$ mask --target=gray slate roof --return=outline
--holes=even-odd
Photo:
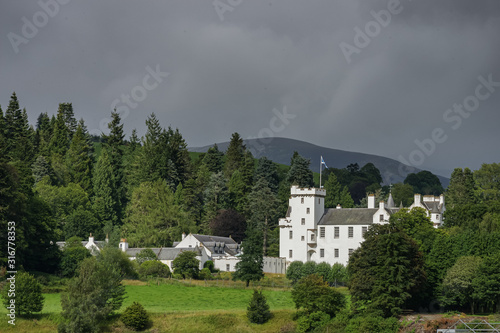
[[[192,248],[175,248],[169,247],[167,248],[150,248],[156,255],[159,260],[174,260],[179,254],[183,252],[188,251],[196,252],[198,256],[201,256],[201,252],[198,247]],[[132,257],[136,257],[138,253],[145,248],[130,248],[125,252]]]
[[[427,201],[422,201],[422,204],[432,213],[440,213],[441,211],[441,205],[438,203],[440,202],[432,201],[433,202]]]
[[[212,236],[208,235],[192,234],[197,240],[204,244],[215,242],[218,242],[228,244],[236,244],[238,243],[231,238],[229,237]]]
[[[377,211],[379,209],[373,208],[346,208],[338,209],[332,208],[327,210],[320,220],[318,225],[371,225],[373,222],[373,216]]]

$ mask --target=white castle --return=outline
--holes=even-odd
[[[303,261],[326,262],[330,264],[339,263],[347,265],[350,254],[359,247],[363,240],[363,235],[372,224],[387,224],[390,216],[403,207],[396,208],[391,193],[387,203],[381,201],[378,208],[375,208],[375,198],[373,194],[368,196],[368,208],[336,208],[324,209],[326,190],[322,188],[301,188],[292,185],[288,211],[285,218],[279,219],[280,235],[280,257],[286,258],[287,263],[294,261]],[[436,228],[442,225],[442,217],[445,207],[443,194],[439,197],[415,194],[413,203],[409,209],[417,207],[424,208]]]

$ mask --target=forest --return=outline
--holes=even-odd
[[[30,125],[26,110],[22,108],[14,92],[5,111],[0,108],[0,267],[7,264],[7,231],[9,220],[16,223],[16,262],[26,270],[60,274],[61,252],[55,243],[75,236],[86,239],[91,232],[98,241],[108,237],[111,244],[117,246],[120,238],[127,238],[131,247],[153,247],[170,246],[181,238],[182,233],[199,233],[233,237],[238,242],[244,240],[246,228],[260,231],[264,239],[264,255],[279,256],[279,237],[278,218],[286,215],[291,184],[297,184],[303,187],[318,186],[310,166],[311,161],[295,153],[290,158],[290,165],[279,165],[266,158],[254,159],[239,133],[233,133],[227,151],[220,151],[216,144],[205,153],[190,153],[180,130],[162,126],[154,112],[145,119],[147,131],[140,139],[135,130],[126,139],[120,114],[112,111],[108,134],[89,136],[84,119],[76,120],[72,103],[61,103],[55,114],[40,113],[34,126]],[[444,226],[438,229],[429,228],[428,218],[417,212],[395,217],[392,226],[403,233],[398,241],[411,239],[420,258],[415,262],[422,274],[405,292],[407,296],[399,307],[421,307],[437,298],[442,306],[469,311],[492,310],[500,305],[500,288],[485,291],[477,286],[487,284],[489,274],[500,276],[498,256],[500,252],[500,164],[485,164],[478,170],[457,168],[452,172],[450,185],[445,191],[436,176],[427,170],[409,175],[402,184],[382,184],[381,172],[371,163],[362,166],[351,164],[342,169],[329,168],[323,171],[324,186],[327,190],[326,207],[366,207],[366,193],[375,193],[379,200],[386,200],[390,190],[397,205],[410,206],[414,193],[438,195],[445,192],[447,209]],[[356,304],[364,306],[378,295],[366,293],[352,294]],[[356,260],[365,249],[361,247],[353,257],[351,286],[356,289]],[[469,281],[464,285],[456,286],[456,279]],[[477,301],[486,297],[497,297],[488,302]],[[391,233],[382,229],[378,234]]]

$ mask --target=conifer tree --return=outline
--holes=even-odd
[[[28,169],[34,159],[33,141],[34,137],[33,129],[29,125],[27,114],[25,109],[21,110],[19,104],[16,94],[13,93],[5,114],[4,125],[5,123],[5,137],[6,151],[11,160],[16,161],[22,161],[24,168]]]
[[[51,155],[57,154],[63,159],[69,147],[70,132],[65,122],[64,107],[65,109],[64,103],[60,103],[58,111],[53,128],[53,133],[50,144],[49,148]]]
[[[244,153],[246,148],[244,144],[243,145],[243,140],[237,132],[232,134],[232,136],[228,148],[226,152],[226,160],[224,169],[226,177],[229,179],[234,171],[240,167],[243,161],[244,157]]]
[[[459,168],[455,168],[451,175],[450,182],[446,192],[446,202],[450,209],[451,208],[468,204],[476,203],[475,190],[476,187],[475,184],[472,171],[468,168],[463,169]]]
[[[166,174],[167,163],[164,159],[164,153],[166,149],[162,141],[163,136],[162,134],[163,130],[155,114],[153,112],[146,120],[147,131],[143,141],[143,146],[141,155],[139,157],[139,174],[140,182],[149,181],[154,181]]]
[[[5,162],[7,159],[6,153],[7,155],[6,145],[5,130],[6,130],[5,126],[5,121],[4,117],[3,112],[0,105],[0,163]]]
[[[275,193],[279,192],[278,191],[279,181],[279,177],[277,167],[277,165],[266,157],[261,157],[258,161],[257,168],[255,174],[255,179],[256,181],[261,178],[265,178],[268,183],[269,188]]]
[[[214,146],[209,148],[207,152],[203,158],[203,162],[202,163],[207,167],[210,172],[215,173],[222,171],[223,165],[223,161],[224,153],[219,150],[217,144],[214,144]]]
[[[242,248],[243,254],[240,256],[241,260],[236,265],[236,270],[233,274],[233,280],[238,280],[245,281],[248,288],[250,281],[258,281],[264,277],[263,270],[263,245],[261,233],[253,228],[248,228],[246,232],[246,238],[242,244]]]
[[[111,156],[109,148],[105,146],[102,151],[97,163],[93,179],[93,189],[94,193],[93,204],[93,209],[102,225],[106,228],[109,233],[114,225],[118,224],[119,218],[120,203],[118,202],[116,194],[116,183]]]
[[[287,176],[287,181],[292,185],[297,185],[300,187],[309,187],[313,186],[313,172],[309,169],[310,165],[310,160],[307,159],[299,155],[294,155],[292,158],[292,164]]]
[[[249,226],[258,230],[261,230],[263,235],[263,253],[267,255],[267,245],[268,231],[276,226],[277,218],[277,212],[276,208],[278,204],[276,196],[267,185],[267,181],[263,178],[260,178],[255,185],[248,197],[250,210],[251,214]]]
[[[49,149],[49,145],[51,140],[52,132],[52,127],[50,124],[50,119],[47,113],[42,113],[38,116],[37,120],[35,136],[35,151],[40,154],[46,157],[50,157]]]
[[[72,103],[60,103],[60,106],[64,122],[64,123],[68,129],[69,139],[71,140],[72,137],[76,131],[77,127],[77,122],[74,115]]]
[[[262,324],[267,322],[272,316],[268,305],[265,297],[261,291],[254,290],[252,298],[247,309],[247,316],[250,322],[258,324]]]
[[[70,147],[66,155],[66,160],[70,175],[70,180],[75,183],[79,184],[90,196],[93,192],[92,175],[93,159],[92,161],[91,149],[87,142],[86,133],[84,132],[83,123],[79,123],[71,141]]]
[[[333,172],[332,171],[329,175],[327,180],[324,186],[326,191],[325,204],[325,208],[334,208],[339,204],[341,203],[341,186],[337,179],[337,178]]]
[[[354,201],[351,196],[346,185],[344,187],[341,193],[340,194],[340,203],[341,207],[346,208],[354,208]]]

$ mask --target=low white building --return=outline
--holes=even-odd
[[[325,210],[324,205],[326,190],[322,188],[301,188],[292,185],[289,202],[289,206],[286,217],[279,220],[280,234],[280,257],[286,257],[287,263],[294,261],[305,261],[326,262],[330,264],[339,263],[347,265],[350,254],[359,247],[363,240],[363,235],[371,225],[388,223],[390,216],[401,208],[395,207],[391,193],[387,204],[381,200],[377,209],[375,206],[375,195],[368,195],[368,208],[344,208],[338,207]],[[419,207],[424,208],[436,228],[442,224],[442,215],[445,209],[444,197],[425,196],[422,202],[420,194],[415,194],[413,203],[409,208]]]

